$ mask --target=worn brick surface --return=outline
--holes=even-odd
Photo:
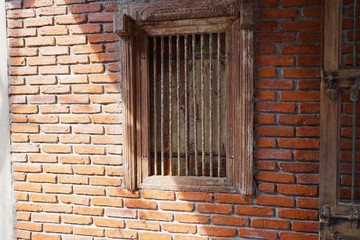
[[[43,240],[142,239],[196,240],[225,239],[318,239],[319,224],[318,220],[319,148],[319,99],[321,7],[320,1],[298,0],[260,0],[256,2],[255,51],[255,168],[256,194],[252,197],[223,193],[182,192],[147,190],[132,193],[123,189],[122,128],[122,111],[119,40],[113,32],[113,16],[119,6],[117,1],[83,0],[16,0],[7,3],[11,116],[12,166],[16,204],[16,238],[21,239]]]

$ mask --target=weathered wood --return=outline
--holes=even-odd
[[[162,21],[167,20],[190,19],[205,18],[223,16],[233,16],[239,14],[239,9],[241,2],[240,0],[223,0],[221,1],[215,0],[197,1],[189,0],[172,0],[168,1],[160,1],[156,3],[133,3],[121,6],[120,13],[124,13],[129,15],[136,21]]]
[[[252,153],[253,129],[253,4],[247,4],[241,5],[241,1],[235,0],[226,0],[222,1],[210,0],[195,2],[191,0],[175,0],[152,4],[146,3],[126,5],[121,6],[120,14],[115,17],[115,32],[121,37],[122,55],[122,67],[124,114],[124,184],[127,189],[134,190],[138,187],[174,190],[197,190],[204,191],[237,192],[247,195],[252,194]],[[148,43],[149,36],[187,35],[209,33],[222,33],[226,31],[226,61],[227,108],[226,112],[228,141],[227,145],[226,178],[218,177],[179,177],[173,178],[166,176],[150,176],[150,113],[150,95]],[[222,139],[224,133],[220,133]]]
[[[338,174],[339,170],[339,157],[340,151],[339,147],[340,135],[340,97],[336,98],[330,99],[326,93],[330,80],[325,77],[321,84],[320,109],[320,201],[321,211],[324,211],[324,206],[328,206],[331,210],[330,214],[342,216],[347,215],[354,209],[354,205],[340,203],[338,194],[339,186]],[[341,49],[342,13],[342,0],[328,0],[323,2],[323,49],[322,56],[323,62],[322,66],[324,72],[332,72],[334,80],[332,84],[336,92],[340,88],[349,88],[352,84],[355,78],[359,77],[360,73],[359,69],[340,69],[340,64],[339,62]],[[335,219],[330,225],[322,216],[320,238],[325,240],[329,239],[356,238],[360,235],[359,229],[353,229],[351,221],[342,219]],[[323,215],[326,213],[322,212],[319,214]]]
[[[136,142],[135,138],[136,134],[136,127],[135,122],[136,118],[135,113],[136,115],[135,90],[135,78],[134,67],[135,63],[134,54],[134,46],[135,44],[134,37],[129,37],[121,40],[122,48],[122,90],[122,94],[124,106],[124,120],[123,124],[124,132],[124,149],[123,153],[124,161],[124,187],[127,189],[132,191],[136,189]]]

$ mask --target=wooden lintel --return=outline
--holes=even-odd
[[[120,37],[128,37],[132,35],[134,31],[133,29],[134,27],[134,21],[129,15],[121,13],[117,14],[115,14],[114,21],[114,32]]]
[[[254,27],[254,4],[252,3],[242,3],[240,9],[240,28],[245,29],[253,29]]]

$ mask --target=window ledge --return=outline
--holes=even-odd
[[[208,192],[238,193],[240,193],[238,189],[231,183],[228,178],[206,177],[177,176],[150,176],[142,183],[140,188],[143,189],[168,190],[173,191]]]

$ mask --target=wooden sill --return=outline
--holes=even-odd
[[[177,191],[184,191],[197,192],[195,191],[204,192],[212,192],[235,193],[239,193],[239,190],[235,186],[231,184],[228,178],[206,177],[181,176],[180,176],[150,176],[141,184],[140,188],[143,189],[164,190]]]

